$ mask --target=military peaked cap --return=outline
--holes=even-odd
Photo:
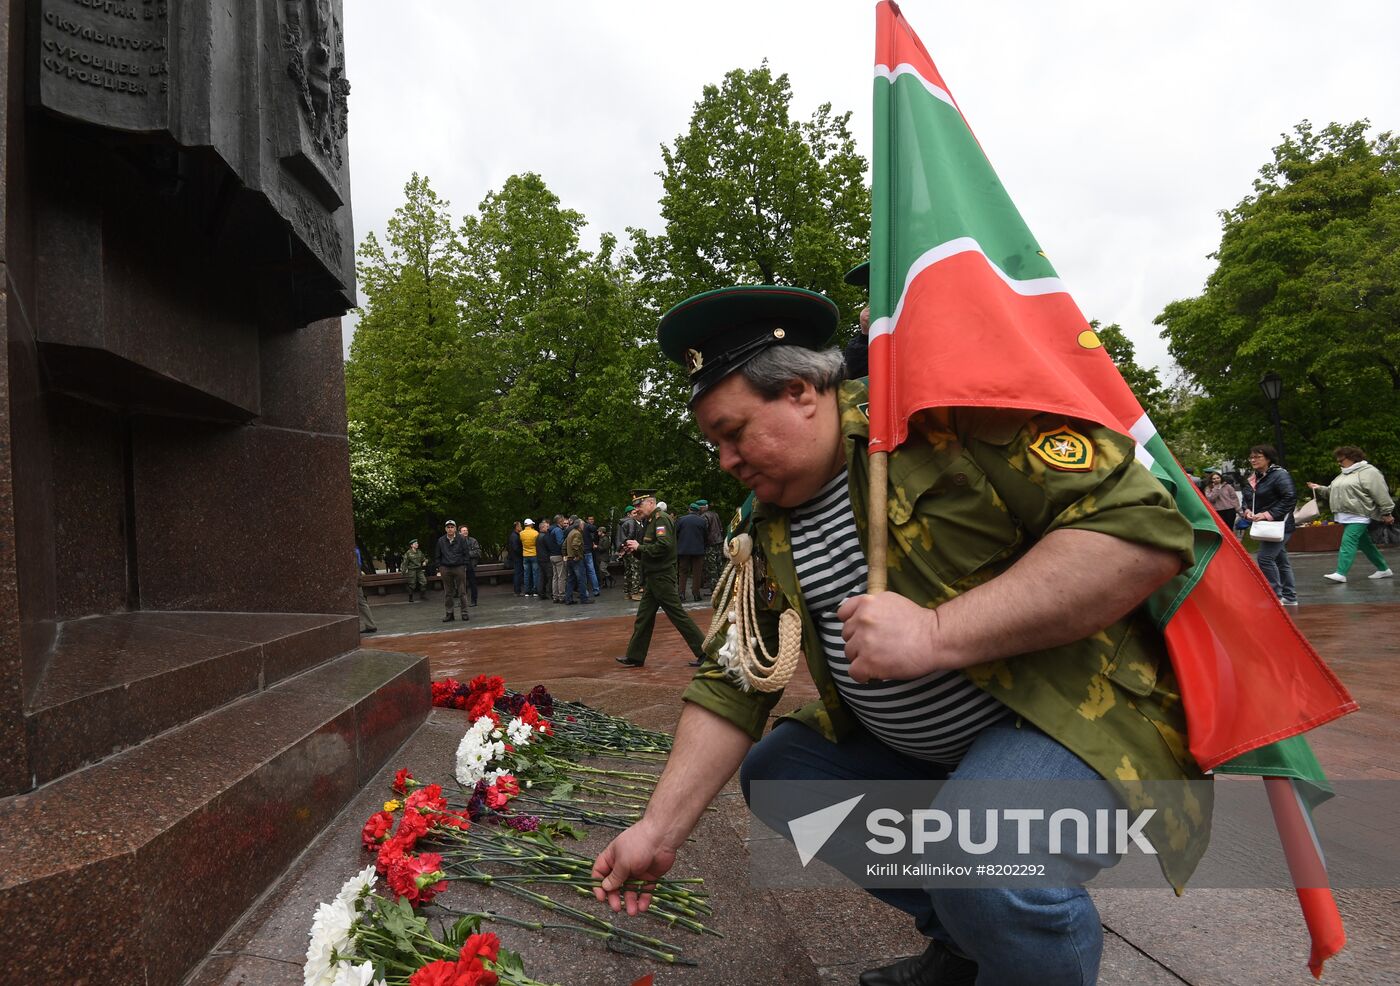
[[[855,286],[864,287],[868,288],[870,280],[870,264],[868,260],[847,271],[843,278],[846,283]]]
[[[823,349],[837,329],[839,313],[837,306],[822,294],[795,287],[760,285],[723,288],[698,294],[676,305],[662,317],[658,327],[658,339],[664,353],[687,369],[694,399],[772,345],[796,345],[812,349]]]

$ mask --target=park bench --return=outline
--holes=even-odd
[[[360,574],[360,584],[367,594],[373,593],[378,596],[383,596],[391,592],[404,592],[408,577],[401,572],[392,573]],[[494,586],[501,579],[510,580],[512,573],[511,567],[498,563],[477,564],[476,575],[480,583],[488,582]],[[435,574],[427,578],[428,589],[442,591],[441,574]],[[614,558],[608,562],[608,569],[615,574],[621,573],[623,566],[620,559]]]
[[[402,592],[407,583],[407,576],[401,572],[393,573],[360,574],[360,584],[367,594],[372,590],[376,595],[383,596],[390,592]],[[479,582],[488,582],[493,585],[503,578],[508,580],[511,576],[510,567],[497,563],[488,563],[476,565],[476,576]],[[435,574],[427,578],[428,588],[441,591],[442,587],[441,574]]]

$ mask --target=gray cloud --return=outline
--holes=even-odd
[[[907,0],[900,5],[924,42],[1030,226],[1088,317],[1122,323],[1146,363],[1165,363],[1167,350],[1150,321],[1168,301],[1200,292],[1219,233],[1218,211],[1242,199],[1281,134],[1305,117],[1319,124],[1369,117],[1379,130],[1400,127],[1400,61],[1394,55],[1400,8],[1388,2],[1179,4],[989,2],[970,4]],[[683,131],[701,89],[734,67],[753,68],[766,56],[775,70],[790,75],[800,116],[824,101],[853,112],[853,131],[869,156],[875,4],[850,0],[686,3],[537,0],[529,4],[431,0],[345,0],[347,67],[352,84],[350,145],[357,236],[383,229],[411,172],[426,173],[460,216],[512,173],[537,170],[566,204],[589,217],[592,235],[636,225],[659,231],[659,146]]]

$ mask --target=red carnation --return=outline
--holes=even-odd
[[[419,838],[427,833],[429,828],[428,822],[416,808],[406,808],[394,836],[395,840],[401,843],[406,851],[412,849]]]
[[[380,845],[376,860],[376,870],[381,875],[386,875],[397,860],[403,857],[404,851],[404,845],[396,838],[391,838]]]
[[[450,961],[439,960],[422,967],[412,974],[408,981],[409,986],[461,986],[461,979],[458,973],[458,963]]]
[[[500,943],[497,935],[493,933],[477,933],[470,935],[460,950],[459,959],[463,962],[470,962],[476,959],[481,958],[494,963],[498,958]]]
[[[405,794],[409,787],[417,786],[413,776],[406,768],[401,768],[396,772],[392,790],[401,795]]]
[[[416,790],[406,798],[405,805],[409,808],[421,809],[426,808],[437,811],[441,811],[446,808],[446,799],[442,797],[442,790],[440,784],[429,784]]]
[[[466,831],[471,827],[471,822],[466,813],[458,811],[443,811],[429,816],[430,823],[436,827],[451,827]]]
[[[494,810],[500,810],[513,798],[519,795],[520,789],[518,781],[513,775],[506,774],[499,777],[484,793],[487,804]]]
[[[489,694],[473,694],[466,706],[469,720],[473,722],[483,717],[488,717],[496,721],[496,717],[493,710],[495,698]]]
[[[441,867],[441,855],[434,853],[423,853],[416,856],[403,855],[394,860],[389,870],[387,878],[391,890],[399,897],[407,898],[412,904],[426,904],[446,888],[445,874]]]
[[[393,814],[387,811],[381,811],[369,817],[362,830],[362,840],[366,849],[373,849],[387,839],[394,823]]]
[[[537,725],[540,721],[540,716],[538,711],[533,704],[527,701],[522,706],[518,715],[523,722],[533,727]]]
[[[497,698],[503,697],[505,689],[503,677],[498,676],[481,674],[472,679],[468,686],[473,693],[482,692],[490,693]]]

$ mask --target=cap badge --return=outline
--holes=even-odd
[[[778,327],[773,329],[772,335],[776,339],[780,340],[784,339],[786,334],[784,328]]]
[[[702,353],[696,349],[691,348],[686,351],[685,356],[689,374],[692,376],[700,371],[704,365],[704,361]]]

